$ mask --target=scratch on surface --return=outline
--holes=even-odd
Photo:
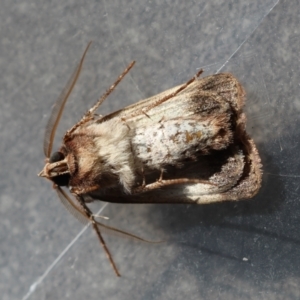
[[[264,19],[274,8],[277,4],[278,4],[279,0],[277,0],[271,8],[265,13],[261,19],[260,22],[257,23],[257,25],[247,36],[241,43],[237,48],[229,57],[224,63],[216,72],[217,73],[219,73],[225,66],[230,60],[239,50],[242,47],[252,34],[258,27]]]
[[[77,241],[83,234],[86,230],[89,227],[90,223],[85,226],[67,246],[45,271],[42,276],[39,277],[30,287],[27,293],[22,299],[22,300],[26,300],[35,292],[37,287],[41,284],[48,275],[65,255],[69,250]],[[100,214],[105,208],[108,204],[109,203],[105,203],[97,213],[98,214]]]

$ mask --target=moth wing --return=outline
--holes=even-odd
[[[201,121],[201,117],[216,116],[223,114],[230,115],[235,119],[236,129],[232,128],[235,134],[236,141],[226,149],[209,155],[197,157],[196,161],[184,164],[182,168],[171,167],[164,173],[163,180],[171,179],[194,178],[208,181],[213,184],[201,183],[187,183],[175,184],[166,186],[162,185],[157,188],[136,194],[125,194],[121,187],[110,189],[100,189],[85,196],[109,202],[126,203],[195,203],[199,204],[216,202],[228,200],[235,200],[251,198],[258,192],[261,184],[261,169],[260,158],[254,143],[245,132],[245,117],[242,111],[245,93],[240,83],[232,74],[222,73],[203,78],[192,83],[177,95],[153,107],[153,103],[175,92],[180,86],[175,87],[152,97],[138,102],[99,119],[101,123],[114,118],[118,118],[125,122],[131,129],[149,126],[166,119],[198,117]],[[153,177],[149,183],[157,182],[158,178]],[[143,178],[139,178],[141,184]]]
[[[158,105],[147,111],[147,108],[153,103],[171,94],[180,88],[182,85],[177,86],[149,98],[145,99],[107,115],[100,119],[99,122],[104,122],[113,118],[120,118],[130,126],[147,126],[159,121],[170,116],[173,118],[182,117],[189,117],[196,114],[198,115],[202,114],[205,115],[205,110],[214,109],[214,113],[220,113],[220,111],[217,112],[215,106],[217,101],[222,106],[224,106],[224,100],[232,111],[237,114],[242,109],[244,102],[244,91],[241,85],[235,77],[229,73],[220,73],[197,80],[192,83],[177,95]],[[140,112],[138,116],[136,112]]]
[[[244,143],[239,146],[232,146],[225,151],[208,157],[204,156],[197,161],[190,164],[181,169],[175,169],[171,172],[166,174],[166,179],[171,178],[184,178],[188,177],[197,178],[206,178],[216,185],[202,183],[192,184],[177,184],[163,187],[142,193],[133,195],[124,193],[121,189],[99,190],[87,196],[97,200],[116,203],[185,203],[204,204],[225,201],[235,201],[254,197],[257,193],[261,185],[261,178],[262,174],[260,157],[253,141],[249,137]]]
[[[245,92],[242,86],[238,80],[232,74],[228,73],[222,73],[218,74],[212,75],[199,80],[198,88],[204,91],[210,91],[216,93],[224,98],[230,104],[232,108],[236,113],[240,112],[244,104]]]

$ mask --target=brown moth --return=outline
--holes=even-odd
[[[86,53],[91,43],[89,43],[79,63],[53,108],[46,130],[44,142],[44,151],[46,158],[46,163],[39,175],[52,181],[61,201],[73,215],[91,223],[117,275],[120,275],[98,227],[104,227],[143,240],[135,236],[113,228],[98,222],[86,203],[96,200],[123,203],[187,203],[203,204],[228,200],[234,201],[250,198],[257,194],[262,180],[261,162],[256,146],[245,130],[246,117],[242,110],[245,98],[244,88],[232,74],[222,73],[198,79],[203,70],[186,83],[112,113],[105,116],[96,115],[95,111],[134,65],[133,61],[93,107],[86,112],[82,119],[66,132],[62,145],[58,151],[51,154],[54,136],[66,102],[79,76]],[[73,197],[69,197],[63,189],[63,185],[68,188]]]

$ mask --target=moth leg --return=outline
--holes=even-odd
[[[194,184],[199,183],[211,185],[214,185],[214,183],[213,183],[208,180],[193,179],[185,178],[178,178],[180,179],[159,180],[155,182],[144,186],[140,186],[135,188],[132,190],[132,194],[137,194],[153,190],[172,185],[185,184]]]
[[[76,124],[69,130],[67,132],[64,138],[65,139],[67,140],[76,129],[86,123],[94,119],[94,115],[96,110],[104,101],[111,93],[122,80],[127,73],[128,73],[135,63],[135,60],[128,65],[128,66],[109,89],[99,98],[95,105],[87,111],[80,121]],[[89,44],[81,60],[80,70],[86,52],[89,46]],[[105,117],[101,118],[105,120]]]
[[[93,185],[95,186],[90,186],[86,188],[78,188],[72,187],[70,188],[70,192],[74,194],[85,194],[91,192],[92,192],[99,189],[100,188],[99,185]]]
[[[142,175],[143,179],[142,183],[142,187],[145,187],[146,185],[146,181],[144,169],[142,166]]]
[[[76,198],[79,204],[82,208],[87,217],[90,221],[98,237],[99,241],[103,248],[107,256],[107,257],[111,264],[117,276],[119,277],[121,276],[115,264],[111,254],[105,242],[97,225],[97,221],[96,221],[94,216],[92,212],[86,205],[83,199],[83,198],[78,195],[75,195]]]
[[[152,118],[146,113],[146,112],[142,110],[141,112],[147,117],[150,119]]]
[[[160,178],[159,176],[158,182],[162,182],[163,180],[163,175],[164,171],[165,170],[161,169]]]
[[[202,68],[200,71],[198,71],[196,75],[184,84],[179,87],[178,89],[171,93],[155,101],[151,102],[151,104],[144,108],[140,110],[137,110],[127,117],[128,119],[133,118],[142,114],[146,115],[147,117],[147,112],[151,110],[151,109],[160,105],[170,99],[174,97],[189,86],[192,82],[193,83],[203,72]]]

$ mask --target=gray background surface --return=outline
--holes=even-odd
[[[0,240],[0,289],[1,299],[232,299],[300,299],[299,279],[300,247],[299,223],[300,207],[299,112],[300,108],[299,27],[300,8],[298,0],[162,1],[132,0],[128,1],[112,0],[20,1],[2,0],[0,12],[0,127]],[[104,236],[123,277],[117,279],[91,228],[85,228],[64,210],[48,182],[36,176],[43,166],[43,134],[52,106],[90,40],[94,41],[87,57],[83,72],[68,104],[57,134],[56,147],[66,129],[73,125],[80,117],[110,85],[131,60],[137,60],[136,66],[100,109],[101,114],[120,108],[187,80],[203,67],[206,75],[220,71],[232,71],[245,86],[248,95],[247,102],[248,129],[258,146],[264,166],[263,188],[253,200],[202,206],[180,205],[106,205],[101,213],[109,218],[108,224],[152,240],[166,240],[161,244],[148,244],[109,234]],[[106,204],[100,202],[92,207],[96,211]]]

